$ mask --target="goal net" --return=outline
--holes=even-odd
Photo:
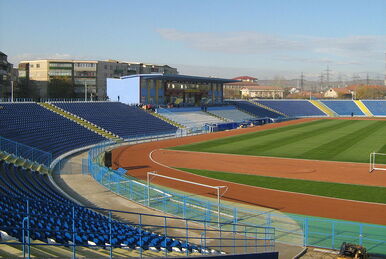
[[[151,184],[152,180],[156,177],[167,179],[176,182],[184,183],[190,185],[197,186],[198,188],[202,188],[214,190],[217,200],[217,205],[214,211],[217,215],[217,221],[220,225],[220,218],[222,214],[221,207],[221,198],[229,188],[226,186],[213,186],[200,183],[196,182],[172,177],[160,174],[154,171],[155,172],[147,172],[147,186],[148,194],[147,193],[148,202],[147,203],[149,207],[154,198],[154,194],[152,194],[150,190],[152,189]],[[177,199],[179,198],[174,196],[169,199],[174,203],[179,204],[178,206],[182,208],[183,218],[189,218],[188,214],[189,214],[195,211],[208,211],[213,209],[208,208],[204,205],[200,203],[195,203],[193,199],[188,199],[183,198],[183,200]]]
[[[374,152],[370,154],[370,170],[368,171],[372,172],[376,170],[381,170],[386,171],[386,154],[384,153],[378,153]]]

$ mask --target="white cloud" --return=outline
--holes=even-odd
[[[288,61],[298,61],[310,63],[317,63],[343,65],[356,65],[363,64],[367,62],[383,62],[386,43],[386,35],[364,35],[340,37],[320,37],[298,36],[282,36],[252,32],[235,32],[219,33],[197,32],[186,32],[173,29],[158,29],[157,31],[165,40],[180,42],[190,48],[207,52],[212,52],[228,54],[246,54],[250,55],[259,54],[266,54],[277,60]]]
[[[254,32],[250,32],[220,33],[194,32],[184,32],[173,29],[158,29],[157,32],[165,39],[173,41],[179,41],[191,48],[207,51],[214,52],[249,54],[263,53],[272,51],[283,50],[301,50],[304,46],[302,42],[283,38],[284,37],[278,37],[274,35],[261,34]]]

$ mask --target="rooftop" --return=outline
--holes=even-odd
[[[121,77],[121,79],[125,79],[138,77],[146,79],[157,79],[171,81],[176,81],[193,82],[197,82],[218,83],[226,83],[237,82],[237,80],[220,78],[210,77],[193,76],[187,75],[174,75],[154,74],[138,74],[134,75],[126,76]]]
[[[233,78],[235,80],[251,80],[252,81],[257,80],[257,78],[248,76],[241,76]]]
[[[247,86],[242,88],[243,89],[247,89],[252,91],[265,90],[269,90],[284,91],[284,89],[280,87],[276,86]]]

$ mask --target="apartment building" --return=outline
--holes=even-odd
[[[87,88],[87,96],[101,100],[106,99],[107,95],[106,88],[106,78],[118,78],[125,75],[158,73],[167,74],[178,74],[177,69],[164,65],[157,65],[129,62],[123,62],[115,60],[100,61],[84,60],[62,60],[46,59],[44,60],[22,61],[19,65],[19,77],[34,81],[40,97],[45,98],[50,97],[48,90],[49,83],[54,79],[64,80],[70,82],[74,87],[74,93],[76,97],[83,98]]]
[[[13,72],[13,65],[7,61],[7,55],[0,51],[0,99],[3,98],[10,98],[11,92],[11,83]]]
[[[135,62],[124,62],[128,64],[128,73],[129,75],[136,74],[153,74],[158,73],[156,74],[173,75],[177,75],[178,73],[177,68],[174,68],[167,65],[162,65],[150,64]]]

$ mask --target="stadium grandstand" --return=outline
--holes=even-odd
[[[102,143],[112,144],[121,143],[128,139],[155,136],[155,139],[176,133],[178,128],[159,117],[138,107],[115,102],[67,102],[37,103],[1,103],[0,148],[0,203],[1,207],[0,226],[0,257],[65,257],[69,258],[82,257],[93,258],[97,257],[156,256],[179,256],[183,255],[196,256],[212,254],[219,255],[233,252],[226,248],[226,241],[221,245],[203,246],[203,240],[216,243],[215,234],[197,237],[193,235],[180,235],[187,231],[187,224],[198,224],[190,220],[163,216],[160,220],[157,215],[144,215],[133,212],[121,211],[118,219],[114,218],[115,212],[96,207],[89,208],[82,205],[60,189],[53,181],[52,174],[56,165],[66,156]],[[219,122],[224,120],[204,113],[196,123],[201,119],[207,122]],[[135,222],[124,220],[121,215],[127,213],[138,218]],[[141,218],[153,218],[152,222],[161,222],[157,225],[141,222]],[[273,246],[261,245],[264,251],[273,251]],[[40,158],[45,154],[50,154],[46,160]],[[173,226],[166,224],[166,220],[173,221]],[[276,258],[274,253],[266,258]],[[181,226],[175,223],[181,220]],[[209,231],[201,225],[203,231]],[[189,111],[193,114],[200,111]],[[154,232],[158,228],[163,231]]]
[[[262,258],[278,258],[279,253],[294,248],[303,250],[307,244],[307,230],[302,229],[305,223],[283,215],[257,212],[211,200],[205,201],[158,186],[152,186],[147,182],[126,175],[128,168],[111,169],[105,162],[106,153],[119,146],[206,133],[218,130],[222,130],[267,123],[306,117],[386,116],[386,101],[382,100],[222,100],[221,87],[215,92],[208,92],[206,88],[228,82],[221,79],[212,79],[208,82],[196,77],[146,75],[139,78],[129,77],[155,85],[159,79],[173,89],[171,80],[178,80],[181,85],[190,80],[205,86],[206,97],[202,99],[198,92],[184,91],[182,99],[190,101],[177,107],[166,105],[156,105],[154,110],[141,109],[142,105],[130,105],[119,102],[99,102],[59,101],[39,103],[31,102],[1,102],[0,108],[0,257],[7,258],[13,257],[70,258],[84,257],[89,258],[104,257],[108,258],[133,257],[205,256],[210,255],[220,257],[224,255],[253,254]],[[55,176],[61,174],[62,165],[70,158],[79,154],[86,154],[80,173],[88,176],[106,192],[111,191],[127,202],[157,210],[152,214],[144,214],[137,211],[121,211],[82,203],[86,198],[78,199],[59,184]],[[323,248],[336,249],[334,242],[318,245]],[[176,101],[181,93],[170,89],[175,95],[172,99]],[[287,220],[295,224],[286,229]],[[213,101],[203,103],[207,98]]]

